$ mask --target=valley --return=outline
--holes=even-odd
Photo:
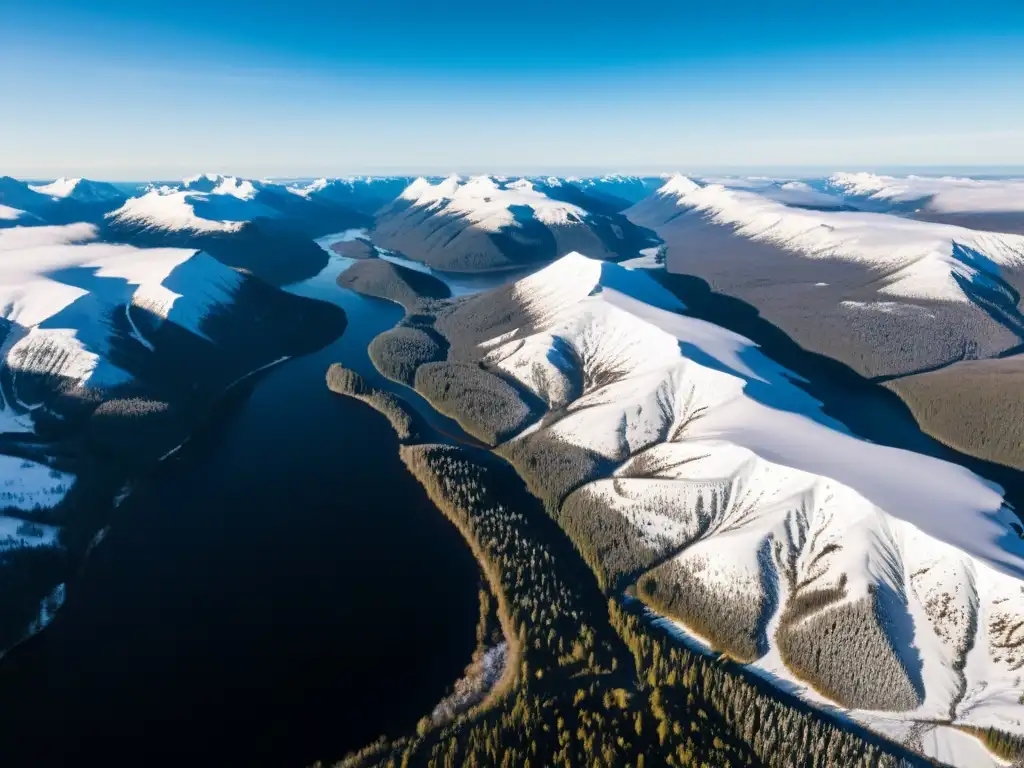
[[[439,364],[416,352],[414,386],[445,413],[512,462],[597,575],[602,589],[636,589],[647,603],[679,619],[704,642],[772,680],[787,680],[810,701],[839,712],[907,745],[962,764],[984,759],[984,750],[961,732],[939,724],[980,717],[1012,732],[1018,661],[1011,651],[1004,686],[981,695],[968,676],[981,673],[991,687],[995,670],[981,659],[983,647],[1000,660],[1003,603],[1024,571],[1011,508],[982,484],[954,474],[930,491],[899,487],[901,476],[945,477],[951,470],[909,469],[909,463],[931,461],[918,453],[888,452],[877,443],[915,447],[948,459],[957,456],[915,430],[904,408],[887,393],[849,377],[804,379],[782,370],[743,339],[709,325],[670,316],[683,305],[648,276],[571,255],[528,278],[485,295],[453,301],[426,300],[410,308],[405,327],[440,333],[448,347],[434,352],[434,359],[460,360],[459,388],[441,392],[420,373]],[[866,603],[849,596],[859,544],[846,556],[830,529],[841,505],[860,504],[841,483],[808,493],[783,474],[766,486],[758,478],[757,454],[779,455],[779,435],[810,429],[819,436],[786,443],[782,464],[829,472],[887,509],[923,507],[933,511],[896,536],[894,554],[868,555]],[[839,623],[855,633],[865,656],[880,672],[879,688],[842,689],[831,682],[855,677],[830,666],[802,670],[798,638],[783,634],[816,618],[837,616],[849,612]],[[922,574],[947,572],[964,552],[989,559],[975,595],[1006,594],[973,609],[969,632],[994,632],[988,639],[967,635],[959,654],[975,648],[974,661],[941,660],[949,635],[934,607],[962,587],[918,582]],[[679,374],[663,372],[655,336],[638,346],[630,335],[633,322],[623,311],[674,330],[679,348],[690,363]],[[773,410],[741,407],[745,420],[767,418],[765,427],[715,420],[714,409],[737,408],[730,395],[698,382],[722,381],[724,371],[743,376],[745,392]],[[952,534],[978,525],[953,522],[975,505],[998,518],[989,543]],[[826,412],[859,412],[877,447],[850,442],[842,425]],[[751,535],[750,565],[713,547],[715,536],[733,549]],[[935,560],[905,565],[905,575],[882,575],[882,560],[923,557]],[[786,568],[794,568],[787,597],[780,584],[759,586],[767,563],[780,582]],[[858,450],[864,457],[835,461],[820,452],[835,438],[837,458]],[[913,632],[909,648],[938,657],[908,657],[897,632]],[[923,555],[935,535],[958,548]],[[860,653],[848,639],[838,641],[848,663]],[[962,681],[944,694],[950,664]],[[875,405],[899,417],[895,420],[866,412]],[[729,459],[730,440],[748,446]],[[830,577],[825,570],[830,561],[845,563]],[[799,450],[799,442],[817,447],[817,456]],[[880,598],[875,578],[893,592]],[[900,611],[908,611],[906,629],[898,629]],[[482,396],[494,401],[480,412],[476,405]],[[950,503],[955,498],[967,505],[958,513]],[[856,524],[840,536],[859,536]],[[566,309],[581,300],[579,316]],[[781,542],[772,525],[785,526]],[[826,633],[810,643],[831,643]],[[401,370],[388,358],[385,370]],[[764,468],[765,478],[781,469]],[[530,405],[539,396],[547,405]]]
[[[1020,2],[696,3],[327,3],[16,0],[0,14],[0,614],[0,768],[1024,768],[1024,4]]]
[[[479,569],[470,553],[401,464],[388,424],[365,406],[333,396],[323,385],[327,365],[340,361],[378,380],[365,352],[370,340],[401,318],[398,306],[338,289],[330,273],[331,296],[345,311],[349,322],[343,335],[320,349],[282,363],[245,382],[182,449],[160,463],[121,503],[102,542],[91,552],[80,575],[70,581],[64,607],[48,630],[11,652],[0,667],[0,705],[9,735],[0,746],[0,763],[60,766],[85,756],[108,765],[129,765],[154,742],[166,745],[149,763],[172,766],[204,755],[244,763],[307,764],[328,754],[338,758],[382,733],[407,730],[440,699],[470,661],[477,618]],[[121,724],[124,736],[115,742],[95,739],[113,721]],[[341,721],[323,714],[337,711],[339,699],[357,703]],[[297,293],[318,294],[317,280],[291,287]],[[256,734],[249,723],[268,720],[278,725]],[[63,723],[61,740],[46,739],[56,723]],[[438,426],[457,433],[461,430],[434,416]]]
[[[959,766],[990,765],[1024,747],[1021,713],[1024,544],[1012,403],[1003,409],[1020,340],[1017,239],[919,222],[890,204],[833,179],[820,181],[503,178],[319,181],[288,186],[206,174],[120,202],[99,224],[16,224],[0,231],[13,255],[0,390],[8,430],[0,436],[11,463],[4,603],[8,648],[50,623],[49,629],[12,649],[0,667],[0,705],[19,735],[3,747],[12,763],[59,764],[79,753],[126,765],[141,746],[183,732],[162,760],[177,765],[200,744],[230,761],[378,763],[438,761],[634,761],[658,751],[670,764],[836,764],[893,765],[922,756]],[[973,408],[936,406],[955,389],[939,376],[971,366]],[[109,720],[128,723],[137,739],[91,747],[88,737]],[[66,179],[44,189],[58,192],[115,202],[109,190]],[[50,722],[89,708],[64,740],[39,747]],[[359,714],[340,721],[326,716],[339,697],[359,700]],[[247,725],[271,714],[280,726],[253,737]],[[907,347],[926,324],[934,345]],[[54,201],[25,215],[57,217]],[[779,302],[784,285],[807,304]],[[981,429],[996,440],[953,439]]]

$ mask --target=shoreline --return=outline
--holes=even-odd
[[[75,583],[86,567],[95,549],[103,542],[114,523],[113,515],[160,466],[164,461],[171,458],[188,445],[201,430],[214,419],[227,400],[238,388],[259,374],[297,356],[288,355],[269,362],[240,376],[228,384],[217,396],[184,440],[161,456],[138,477],[128,481],[109,503],[109,513],[107,522],[94,534],[80,560],[75,566],[71,575],[59,585],[64,588],[64,595],[59,607],[49,614],[47,623],[32,628],[20,639],[5,649],[0,649],[0,663],[7,659],[10,654],[43,633],[60,616],[61,610],[74,593]]]
[[[413,466],[409,458],[411,450],[438,444],[431,441],[428,435],[418,435],[407,431],[403,436],[394,414],[384,410],[375,395],[384,395],[396,398],[398,407],[407,417],[419,415],[408,404],[390,393],[372,387],[356,372],[351,372],[357,377],[355,385],[343,390],[327,385],[333,393],[364,403],[386,419],[399,440],[399,455],[408,472],[423,488],[434,507],[455,527],[474,558],[487,584],[490,595],[496,602],[495,612],[502,630],[503,639],[507,649],[501,674],[479,702],[456,714],[453,720],[474,711],[486,708],[504,694],[515,678],[515,671],[521,659],[522,649],[513,627],[511,614],[508,608],[508,598],[501,588],[499,569],[484,556],[484,549],[471,527],[453,512],[453,501],[442,493],[436,479],[428,476],[426,470],[421,473]],[[456,447],[489,451],[460,441],[425,423],[428,429],[455,440]],[[366,387],[366,392],[358,391],[360,387]]]

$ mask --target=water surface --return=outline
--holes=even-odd
[[[363,403],[330,393],[323,378],[328,365],[337,361],[373,377],[365,345],[402,316],[399,306],[332,287],[334,299],[346,309],[349,325],[341,338],[319,352],[282,363],[252,378],[183,449],[166,461],[119,508],[108,536],[89,558],[80,578],[69,587],[68,602],[49,629],[11,653],[0,666],[0,765],[303,765],[319,758],[337,758],[384,733],[405,732],[438,701],[471,658],[478,608],[479,569],[463,541],[400,462],[397,442],[386,420]]]

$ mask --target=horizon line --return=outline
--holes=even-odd
[[[753,164],[692,166],[684,170],[667,170],[663,167],[649,166],[627,170],[613,170],[592,166],[563,166],[556,170],[496,171],[471,170],[407,169],[394,167],[368,171],[332,173],[280,174],[249,174],[215,171],[208,171],[186,175],[176,174],[164,174],[143,176],[91,175],[64,174],[60,176],[46,175],[20,175],[11,177],[24,183],[56,180],[60,178],[80,178],[111,183],[131,183],[171,181],[176,182],[199,175],[211,174],[244,179],[275,181],[360,178],[391,178],[412,177],[443,178],[453,175],[468,177],[482,176],[533,177],[550,176],[563,179],[568,177],[591,178],[606,176],[649,178],[670,177],[674,175],[697,176],[716,174],[745,176],[757,173],[770,175],[783,174],[808,174],[826,171],[830,174],[839,172],[887,174],[919,174],[931,175],[957,173],[1007,176],[1014,174],[1024,174],[1024,164],[968,164],[964,163],[904,164]]]

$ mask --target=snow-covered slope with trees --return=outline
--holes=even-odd
[[[316,349],[342,332],[345,320],[338,307],[286,293],[195,248],[144,248],[101,241],[102,229],[94,224],[0,228],[0,582],[17,587],[0,590],[0,654],[47,622],[60,603],[62,579],[77,568],[112,509],[114,496],[187,438],[233,381],[275,362]]]
[[[658,191],[657,197],[668,199],[677,207],[703,216],[713,222],[730,228],[737,236],[775,246],[808,259],[849,261],[879,271],[879,294],[901,298],[961,302],[971,302],[965,282],[998,292],[1005,290],[998,283],[1001,268],[1024,268],[1024,236],[1002,235],[938,224],[909,221],[885,214],[808,210],[762,194],[711,184],[701,185],[677,175]]]
[[[121,311],[133,337],[144,347],[151,348],[133,316],[145,314],[147,325],[170,320],[188,331],[201,335],[200,323],[212,306],[230,303],[243,278],[208,255],[185,249],[143,249],[94,242],[98,231],[92,224],[0,231],[0,302],[6,334],[0,353],[6,371],[4,397],[9,408],[24,407],[25,396],[19,394],[21,378],[34,381],[42,375],[75,384],[113,385],[129,379],[128,374],[108,361],[117,336],[112,313]]]
[[[357,219],[349,209],[340,204],[306,195],[295,195],[282,185],[213,174],[203,174],[183,181],[180,185],[152,187],[145,194],[128,200],[108,217],[111,224],[151,231],[206,233],[236,233],[247,223],[262,219],[278,220],[296,231],[310,230],[317,235],[324,234],[333,227],[343,228]]]
[[[829,416],[783,369],[742,336],[685,315],[678,300],[647,275],[573,253],[507,288],[462,301],[442,314],[436,324],[452,344],[449,359],[476,363],[546,403],[548,411],[497,449],[518,467],[610,588],[634,582],[646,602],[679,622],[692,636],[759,669],[770,679],[906,742],[937,753],[961,736],[947,726],[989,727],[1024,736],[1024,542],[1011,527],[1018,520],[1004,502],[1000,488],[954,464],[861,440]],[[448,403],[448,411],[458,417],[460,405]]]
[[[378,213],[373,242],[439,269],[466,272],[502,269],[549,261],[572,250],[585,249],[601,257],[615,260],[637,256],[639,250],[652,244],[648,234],[600,201],[572,185],[555,179],[544,184],[526,179],[479,176],[464,180],[455,175],[435,183],[421,177],[408,186],[396,201]]]
[[[103,239],[151,247],[165,246],[203,249],[224,263],[251,273],[275,285],[287,284],[316,275],[326,264],[326,254],[312,241],[316,237],[369,224],[372,218],[340,202],[295,194],[284,185],[212,174],[204,174],[184,180],[181,184],[154,186],[108,214],[103,223]]]
[[[1018,442],[1020,419],[1010,417],[992,424],[988,414],[997,410],[1013,390],[986,386],[989,407],[964,410],[953,390],[944,392],[919,376],[967,361],[1009,358],[1024,346],[1024,311],[1019,294],[1024,286],[1024,236],[887,213],[812,209],[771,198],[756,184],[729,187],[676,176],[656,193],[627,211],[630,218],[657,231],[664,240],[665,268],[670,273],[701,279],[714,291],[741,299],[806,349],[833,357],[897,391],[930,434],[966,453],[1011,466],[1021,466],[1019,454],[999,447]],[[953,410],[967,415],[952,421],[944,416]],[[992,378],[992,383],[1010,381],[1006,376]]]
[[[789,204],[754,191],[701,183],[677,175],[653,195],[626,212],[635,222],[654,228],[665,241],[667,271],[701,277],[716,290],[747,300],[804,345],[841,359],[867,375],[894,376],[939,366],[967,358],[990,357],[1020,345],[1023,328],[1019,290],[1024,272],[1024,238],[877,213],[810,209]]]

